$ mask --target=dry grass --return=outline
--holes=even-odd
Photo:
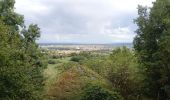
[[[46,87],[46,99],[49,100],[76,100],[82,91],[82,88],[89,83],[98,84],[102,85],[106,87],[110,88],[108,84],[109,84],[105,79],[101,77],[101,76],[90,69],[86,67],[80,66],[70,66],[72,67],[62,72],[53,65],[51,66],[49,66],[47,70],[46,68],[45,75],[47,76]]]
[[[77,96],[79,92],[80,93],[82,86],[82,81],[80,80],[79,73],[75,72],[77,71],[70,70],[69,71],[63,72],[58,78],[55,83],[50,86],[49,87],[48,91],[47,92],[47,96],[49,97],[53,97],[53,99],[58,100],[74,100],[76,96],[76,94]]]

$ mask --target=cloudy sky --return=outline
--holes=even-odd
[[[24,15],[25,17],[25,21],[27,25],[33,23],[34,23],[38,24],[41,29],[42,35],[41,33],[41,37],[38,41],[38,42],[45,43],[103,43],[132,42],[135,35],[134,31],[136,30],[136,27],[134,23],[133,24],[133,19],[137,17],[137,9],[136,9],[138,4],[146,6],[152,6],[152,2],[156,0],[16,0],[16,12],[17,12]]]

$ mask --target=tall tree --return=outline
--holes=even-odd
[[[14,12],[14,7],[15,1],[13,0],[0,0],[0,49],[0,92],[0,100],[41,100],[42,98],[43,84],[43,77],[42,72],[45,67],[45,65],[43,61],[43,56],[40,51],[37,44],[36,45],[36,41],[40,36],[40,27],[39,29],[37,25],[32,24],[27,28],[25,27],[23,19],[23,16],[19,14]]]
[[[20,30],[19,29],[19,27],[24,27],[24,19],[23,15],[17,14],[19,13],[14,12],[14,8],[15,0],[0,0],[0,16],[1,18],[5,23],[6,24],[11,26],[11,30],[14,31]]]
[[[139,16],[135,21],[138,26],[138,28],[136,32],[137,34],[136,38],[134,40],[134,47],[138,55],[139,61],[140,64],[145,76],[145,84],[146,88],[145,89],[145,93],[149,96],[153,97],[154,99],[164,100],[168,98],[170,83],[170,47],[170,1],[168,0],[155,0],[157,1],[153,3],[153,7],[149,9],[146,7],[139,6],[138,9],[138,14]]]

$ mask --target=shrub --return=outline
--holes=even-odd
[[[57,55],[52,55],[52,58],[55,59],[59,59],[61,57]]]
[[[79,54],[75,53],[72,53],[68,56],[72,57],[73,56],[77,56]]]
[[[79,62],[85,59],[83,56],[73,56],[70,60],[75,62]]]
[[[84,52],[80,52],[79,55],[80,56],[87,58],[89,58],[93,55],[89,52],[82,51]]]
[[[72,68],[73,67],[77,66],[78,64],[75,62],[66,62],[64,63],[63,63],[57,66],[58,70],[62,71],[66,71]]]
[[[57,63],[53,60],[49,60],[48,63],[49,64],[55,64]]]
[[[123,100],[123,99],[118,93],[110,91],[109,90],[96,85],[88,84],[85,88],[83,92],[81,98],[80,96],[80,100]]]
[[[112,83],[113,87],[119,91],[122,96],[127,100],[133,100],[132,98],[136,97],[136,95],[139,95],[138,92],[140,88],[141,80],[142,78],[139,73],[139,69],[137,68],[138,64],[135,57],[133,52],[127,48],[125,47],[122,48],[114,49],[110,55],[110,61],[111,59],[110,68],[108,71],[108,75],[107,77]]]

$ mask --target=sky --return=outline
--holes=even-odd
[[[23,15],[24,15],[26,25],[32,24],[37,24],[41,29],[41,38],[37,41],[40,43],[131,43],[136,34],[134,32],[137,28],[133,21],[137,16],[137,7],[140,3],[140,5],[147,6],[151,7],[154,0],[16,0],[15,11]]]

